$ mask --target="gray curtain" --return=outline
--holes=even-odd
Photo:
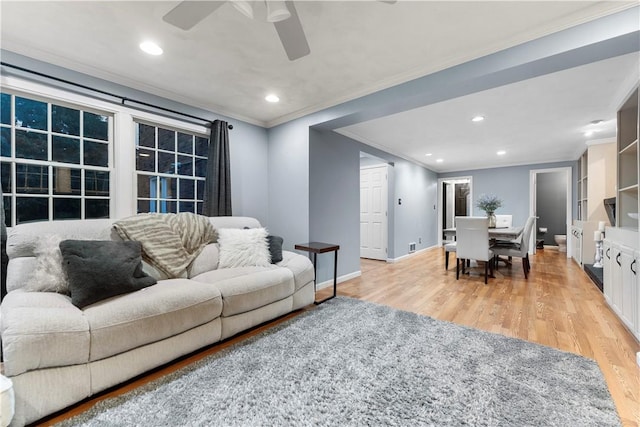
[[[203,215],[208,216],[232,216],[231,195],[230,170],[228,125],[226,121],[215,120],[211,126],[205,186]]]

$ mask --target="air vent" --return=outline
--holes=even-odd
[[[411,242],[410,244],[409,242],[409,253],[412,253],[416,251],[416,244],[415,242]]]

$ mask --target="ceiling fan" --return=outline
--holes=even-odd
[[[166,22],[184,30],[189,30],[225,3],[230,3],[239,11],[249,18],[254,19],[254,13],[262,4],[266,5],[266,20],[273,23],[289,60],[293,61],[309,54],[310,50],[308,43],[293,1],[244,1],[230,0],[228,1],[183,1],[161,18]]]

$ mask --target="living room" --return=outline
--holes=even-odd
[[[87,11],[66,9],[59,4],[53,9],[4,1],[2,5],[2,92],[111,113],[114,118],[114,143],[111,218],[121,218],[137,213],[137,188],[129,183],[137,173],[132,154],[137,148],[131,136],[137,123],[150,122],[207,136],[206,121],[194,122],[135,102],[139,101],[210,120],[221,119],[231,123],[230,138],[232,200],[234,215],[254,217],[274,234],[284,237],[284,248],[291,251],[297,243],[319,240],[341,245],[337,275],[341,283],[362,275],[359,242],[359,176],[360,152],[367,152],[393,164],[394,177],[390,192],[388,260],[398,262],[410,257],[408,242],[417,242],[416,252],[421,253],[439,246],[438,220],[438,179],[451,176],[473,176],[473,194],[494,193],[504,196],[505,211],[514,214],[514,223],[523,224],[529,215],[529,177],[532,170],[551,168],[573,168],[572,182],[576,182],[576,161],[586,145],[561,158],[550,160],[529,155],[530,162],[518,162],[482,167],[470,166],[444,170],[424,159],[420,162],[389,147],[349,137],[344,129],[407,111],[542,76],[627,55],[638,55],[638,6],[634,3],[613,3],[609,9],[579,10],[565,22],[552,21],[534,37],[535,24],[528,24],[530,33],[514,44],[518,31],[500,36],[511,43],[478,46],[464,58],[442,58],[412,76],[397,76],[393,84],[371,81],[372,76],[363,76],[369,88],[355,85],[330,101],[325,99],[286,107],[286,94],[281,93],[282,102],[273,109],[253,98],[233,105],[222,102],[223,97],[240,99],[239,93],[249,93],[247,88],[225,92],[225,88],[251,78],[233,74],[234,62],[210,79],[219,81],[211,92],[191,98],[185,94],[203,92],[207,81],[194,82],[184,78],[189,72],[169,76],[170,49],[160,58],[129,59],[117,39],[100,50],[90,42],[81,49],[38,45],[36,39],[46,39],[48,13],[59,13],[59,19],[72,21]],[[275,35],[269,36],[276,46],[266,46],[266,41],[247,47],[225,35],[224,40],[244,56],[281,55],[280,67],[290,66]],[[144,19],[146,27],[160,26],[175,39],[189,40],[189,33],[169,26],[161,18],[178,3],[154,4]],[[296,94],[296,101],[322,91],[322,84],[310,83],[303,76],[315,74],[305,65],[289,83],[273,78],[272,87],[285,89],[291,86],[310,87]],[[229,19],[229,26],[254,24],[226,4],[198,25]],[[68,34],[57,27],[53,43],[82,38],[82,31],[98,30],[99,25],[75,26],[68,24]],[[317,283],[327,283],[333,278],[333,263],[330,257],[318,257]],[[135,20],[135,15],[110,10],[109,5],[97,4],[97,8],[125,27]],[[130,74],[101,65],[120,54],[136,69]],[[42,25],[35,35],[27,36],[17,23],[29,14]],[[298,11],[305,28],[322,2],[299,6]],[[200,44],[193,52],[181,52],[180,62],[205,55]],[[371,8],[388,8],[374,14],[378,19],[400,4],[371,4]],[[634,83],[624,80],[612,100],[622,98]],[[311,43],[312,27],[309,23],[310,57],[328,55]],[[86,88],[94,88],[124,97],[126,101],[101,94]],[[576,219],[577,193],[571,191],[571,202]],[[160,81],[180,82],[173,87],[160,85]],[[359,6],[348,5],[346,11],[354,14]],[[144,4],[136,4],[134,10],[141,14]],[[610,105],[611,117],[615,114],[618,105]],[[105,44],[99,36],[87,38]],[[75,54],[63,58],[64,49]],[[3,155],[3,164],[13,161]],[[73,55],[86,56],[83,62]],[[306,57],[290,63],[300,64]],[[381,90],[370,90],[377,84]]]

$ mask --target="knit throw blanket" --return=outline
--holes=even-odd
[[[191,213],[165,214],[150,213],[148,214],[140,214],[120,220],[114,223],[114,227],[119,235],[125,240],[132,240],[142,242],[142,258],[170,278],[185,277],[186,269],[207,244],[217,242],[217,233],[207,217]]]

